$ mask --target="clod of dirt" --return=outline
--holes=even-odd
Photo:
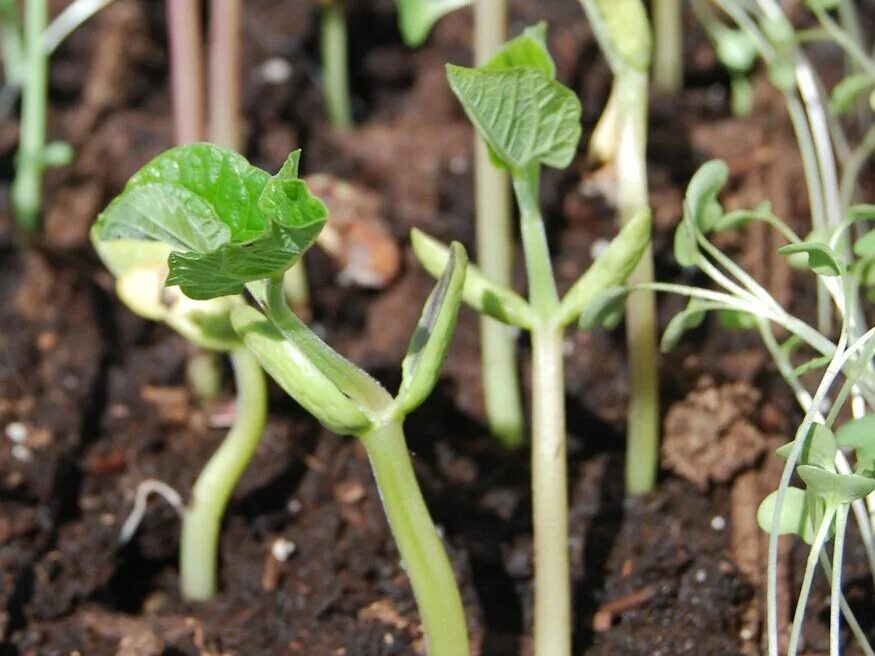
[[[737,474],[755,463],[767,448],[767,438],[753,422],[760,400],[760,393],[745,383],[731,383],[716,387],[711,380],[705,378],[699,382],[698,388],[670,409],[665,420],[665,431],[662,448],[664,466],[685,478],[704,491],[711,482],[729,482]]]
[[[328,220],[318,239],[318,244],[341,268],[338,278],[340,282],[368,288],[384,288],[397,276],[400,266],[400,251],[382,215],[382,202],[379,194],[361,185],[326,174],[317,174],[306,177],[306,181],[312,193],[323,199],[329,210]]]

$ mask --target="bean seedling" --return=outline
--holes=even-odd
[[[580,135],[580,102],[572,91],[555,80],[555,67],[546,47],[544,24],[528,28],[480,68],[446,67],[449,83],[475,127],[489,147],[493,161],[509,171],[520,210],[520,223],[528,281],[528,302],[508,287],[495,282],[474,265],[469,267],[463,291],[464,300],[477,311],[532,333],[533,392],[532,473],[535,570],[534,650],[540,656],[564,656],[570,653],[571,608],[569,567],[563,341],[565,327],[574,322],[598,292],[627,278],[645,251],[650,237],[650,215],[646,208],[633,218],[561,300],[557,291],[539,201],[540,166],[558,168],[566,167],[575,155]],[[450,249],[415,229],[411,238],[418,258],[429,272],[437,276],[450,258]]]
[[[451,246],[441,279],[426,303],[402,366],[402,384],[394,398],[375,380],[327,346],[290,311],[283,292],[282,276],[312,244],[326,221],[327,210],[298,177],[299,150],[291,154],[281,170],[272,177],[232,151],[205,143],[168,150],[140,170],[99,218],[94,231],[102,248],[115,244],[159,246],[169,251],[167,285],[177,285],[187,302],[226,304],[233,333],[279,385],[325,426],[340,434],[358,436],[367,450],[390,525],[414,591],[432,656],[456,656],[469,653],[467,630],[461,600],[448,557],[422,498],[405,445],[403,418],[423,402],[435,384],[454,328],[468,259],[461,245]],[[245,304],[239,295],[246,291],[257,300],[260,310]],[[227,460],[241,471],[246,462],[229,452]],[[228,485],[228,477],[209,477]]]

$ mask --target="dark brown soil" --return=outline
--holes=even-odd
[[[162,2],[119,0],[65,43],[52,64],[51,135],[72,141],[78,153],[74,165],[48,174],[44,236],[25,247],[6,209],[0,222],[0,425],[23,422],[28,435],[21,445],[0,434],[0,655],[269,654],[369,656],[424,653],[415,606],[382,513],[364,451],[353,439],[332,436],[274,388],[268,429],[228,511],[221,542],[222,594],[209,604],[184,604],[176,592],[177,516],[155,501],[133,542],[120,548],[116,538],[140,480],[157,477],[184,493],[223,435],[220,425],[232,406],[232,389],[212,404],[193,399],[183,380],[189,346],[171,331],[136,318],[115,300],[111,282],[87,244],[87,229],[99,209],[148,158],[171,145]],[[248,155],[271,170],[295,147],[303,147],[305,173],[331,172],[370,187],[382,195],[386,222],[404,251],[402,276],[383,291],[364,291],[337,285],[333,265],[319,252],[309,258],[314,320],[330,343],[391,386],[430,281],[414,262],[406,237],[412,225],[472,247],[471,132],[443,80],[443,62],[469,62],[470,13],[462,11],[443,20],[426,46],[412,53],[399,40],[392,1],[352,2],[349,12],[356,131],[333,134],[322,118],[315,6],[309,2],[246,2],[246,118]],[[570,334],[567,379],[576,653],[720,656],[759,653],[759,549],[733,539],[756,507],[739,503],[738,471],[699,486],[665,470],[657,490],[643,499],[622,499],[625,366],[622,333]],[[531,567],[529,474],[526,453],[505,453],[487,436],[480,402],[476,316],[465,310],[440,386],[407,423],[408,439],[422,487],[459,573],[477,654],[493,656],[527,653]],[[661,278],[689,279],[674,266],[669,247],[684,184],[698,163],[716,155],[728,160],[733,175],[728,204],[752,205],[768,196],[785,216],[805,216],[801,176],[780,102],[760,84],[757,117],[742,121],[728,117],[725,80],[695,29],[686,43],[691,67],[682,97],[654,99],[650,153],[658,270]],[[666,410],[699,389],[740,381],[759,390],[755,412],[744,420],[769,444],[789,434],[796,409],[753,338],[704,327],[664,362],[662,385]],[[613,234],[610,209],[577,190],[586,169],[584,156],[568,172],[545,171],[543,196],[558,275],[565,287],[586,268],[594,240]],[[604,103],[610,80],[575,1],[513,2],[513,29],[547,17],[560,77],[582,94],[587,135]],[[770,244],[754,234],[727,245],[786,302],[792,297],[791,280],[772,261]],[[5,203],[13,170],[17,119],[0,121],[0,193]],[[279,57],[291,65],[287,81],[272,85],[262,74],[264,62]],[[276,540],[290,540],[296,549],[284,563],[270,555]],[[662,321],[680,308],[678,299],[663,299]],[[812,639],[816,644],[826,618],[814,616]],[[872,598],[862,582],[856,599]]]

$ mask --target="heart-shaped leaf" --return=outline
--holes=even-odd
[[[778,528],[778,535],[785,535],[790,534],[799,536],[808,544],[812,544],[815,537],[815,521],[809,504],[810,498],[803,489],[790,486],[786,489],[781,507],[781,513]],[[762,530],[767,533],[771,532],[778,492],[776,491],[768,495],[761,503],[757,512],[757,521]]]
[[[829,471],[835,471],[835,459],[838,448],[836,438],[831,430],[822,424],[814,422],[804,439],[803,446],[797,464],[817,466]],[[796,441],[791,441],[776,450],[777,455],[784,459],[788,459]]]
[[[845,503],[849,503],[865,497],[875,489],[875,479],[858,474],[841,474],[811,465],[801,465],[796,469],[799,475],[806,484],[808,490],[822,498],[827,505]]]
[[[461,244],[455,242],[450,245],[450,255],[444,271],[426,302],[402,364],[402,381],[396,400],[396,407],[402,416],[419,406],[431,392],[437,381],[454,330],[466,275],[467,255]]]
[[[875,413],[868,413],[861,417],[850,420],[841,425],[836,432],[836,438],[839,446],[854,449],[856,457],[858,469],[875,469]]]
[[[513,171],[520,172],[532,165],[539,164],[557,168],[566,168],[575,155],[581,132],[580,120],[581,108],[579,100],[571,90],[533,68],[520,68],[492,71],[447,65],[447,74],[450,85],[477,130],[503,164]]]

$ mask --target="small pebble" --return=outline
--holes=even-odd
[[[7,425],[5,429],[5,433],[8,438],[15,443],[20,444],[26,440],[28,435],[28,430],[25,424],[21,422],[12,422]]]
[[[291,77],[293,72],[293,67],[288,61],[280,57],[274,57],[264,61],[258,69],[258,73],[263,81],[270,84],[281,84],[288,81]]]
[[[703,569],[698,569],[695,574],[695,578],[696,582],[700,583],[704,583],[707,578],[707,572]]]
[[[290,514],[295,515],[299,513],[302,509],[302,503],[297,499],[292,498],[287,504],[286,509]]]
[[[284,562],[296,551],[296,545],[291,541],[284,538],[278,538],[271,544],[271,553],[274,559],[280,562]]]
[[[462,175],[468,172],[469,168],[468,158],[462,155],[458,155],[451,158],[448,165],[450,172],[454,175]]]
[[[724,517],[720,516],[714,516],[711,520],[710,525],[713,530],[718,531],[723,531],[726,527],[726,521]]]
[[[31,452],[28,448],[21,444],[17,444],[13,446],[11,453],[13,457],[17,460],[23,462],[27,462],[31,461],[33,457]]]
[[[610,242],[606,239],[601,238],[595,240],[592,244],[590,250],[591,257],[594,259],[600,256],[607,248]]]

